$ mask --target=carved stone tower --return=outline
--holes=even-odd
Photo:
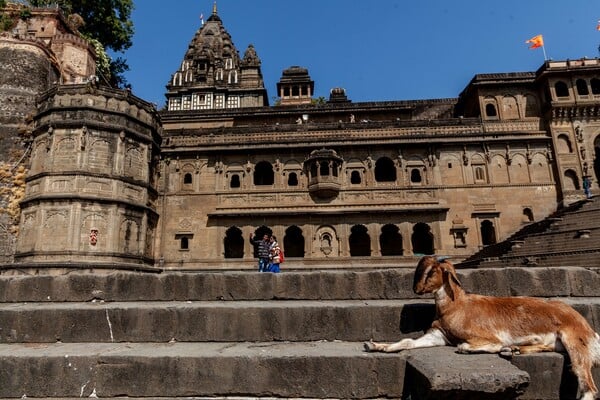
[[[218,109],[231,108],[256,107],[269,105],[260,67],[261,62],[253,45],[249,45],[242,59],[239,54],[217,13],[217,8],[215,3],[212,14],[196,33],[190,44],[179,69],[172,76],[171,80],[167,86],[167,107],[169,111]]]
[[[15,262],[47,267],[61,267],[88,264],[93,267],[148,268],[153,265],[153,245],[158,217],[156,211],[156,177],[160,143],[158,115],[151,105],[133,96],[129,92],[87,85],[57,86],[42,97],[34,124],[31,163],[27,180],[25,197],[22,201],[21,228],[15,256]]]

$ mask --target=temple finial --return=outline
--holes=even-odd
[[[216,0],[215,0],[213,4],[212,16],[213,15],[217,15],[217,4]]]

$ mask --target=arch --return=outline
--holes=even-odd
[[[135,179],[141,179],[143,171],[143,161],[142,152],[137,147],[133,147],[133,146],[128,148],[125,154],[124,174]]]
[[[497,110],[495,103],[487,103],[485,106],[485,113],[486,117],[491,118],[497,118],[498,115]]]
[[[413,255],[429,255],[434,254],[434,238],[429,225],[425,223],[416,223],[413,228],[413,232],[411,238],[411,242],[413,250]]]
[[[587,82],[583,79],[578,79],[576,80],[576,84],[577,94],[580,96],[588,96],[589,94],[589,90],[587,84]]]
[[[523,154],[518,153],[513,155],[512,161],[509,167],[511,182],[516,184],[521,183],[529,183],[529,174],[527,165],[527,160]]]
[[[224,258],[228,259],[235,258],[243,258],[244,254],[244,241],[243,237],[242,232],[237,226],[233,226],[226,230],[225,236],[223,240],[224,248]]]
[[[495,229],[494,225],[492,221],[486,219],[482,221],[480,227],[482,240],[482,244],[485,246],[497,243],[496,242],[496,236]]]
[[[421,174],[421,170],[418,168],[412,168],[410,171],[410,180],[412,184],[421,184],[423,179]]]
[[[305,253],[305,239],[302,233],[302,230],[297,226],[293,225],[286,229],[283,241],[283,246],[284,253],[286,257],[304,257]]]
[[[264,161],[260,161],[262,162],[257,163],[255,167],[254,176],[254,185],[261,186],[269,185],[273,185],[274,181],[274,172],[273,167],[270,162]]]
[[[66,170],[71,169],[77,166],[77,158],[79,152],[76,147],[76,142],[72,137],[67,137],[58,141],[55,152],[54,157],[54,170]]]
[[[262,225],[254,231],[255,235],[255,238],[262,239],[265,234],[269,236],[271,236],[273,232],[272,233],[272,229],[264,225]],[[258,254],[257,252],[258,250],[257,246],[254,246],[253,254],[254,258],[258,258]]]
[[[239,175],[237,174],[232,174],[230,177],[230,188],[240,188],[241,184]]]
[[[111,172],[112,168],[114,152],[110,150],[110,143],[106,140],[94,140],[90,145],[88,160],[88,166],[90,171],[105,172]]]
[[[183,180],[183,184],[186,185],[191,185],[193,182],[193,177],[192,173],[188,172],[184,174]]]
[[[288,180],[287,182],[288,186],[298,186],[299,182],[298,180],[297,173],[295,172],[290,172],[288,175]]]
[[[370,237],[368,233],[368,229],[363,225],[354,225],[351,229],[351,233],[349,237],[350,256],[371,256],[371,241]]]
[[[457,156],[448,154],[440,158],[439,167],[441,176],[442,184],[447,185],[459,185],[464,183],[463,175],[462,170],[462,164]]]
[[[395,182],[397,178],[396,168],[393,161],[387,157],[381,157],[376,161],[375,166],[375,180],[378,182]]]
[[[571,141],[566,133],[562,133],[558,135],[557,140],[557,152],[560,154],[566,154],[571,153],[573,152],[572,147]]]
[[[595,95],[600,95],[600,79],[596,78],[592,78],[590,82],[591,86],[592,94]]]
[[[569,97],[569,91],[568,87],[566,83],[562,81],[557,81],[554,86],[556,95],[556,97]]]
[[[518,104],[516,98],[512,96],[505,96],[502,100],[502,115],[503,119],[519,119],[519,113]]]
[[[360,172],[356,170],[355,170],[351,172],[350,181],[350,183],[354,185],[359,184],[361,184],[362,180]]]
[[[529,223],[534,221],[534,216],[532,211],[531,208],[527,207],[526,206],[523,210],[523,222]]]
[[[595,182],[597,186],[600,186],[600,137],[599,135],[596,139],[594,146],[593,165],[593,169],[596,177]]]
[[[329,176],[330,174],[330,164],[328,161],[322,160],[319,163],[319,175],[322,176]]]
[[[537,117],[539,113],[539,108],[537,98],[533,95],[526,95],[524,96],[525,106],[525,117]]]
[[[531,182],[548,182],[551,180],[548,162],[547,157],[543,154],[537,153],[533,155],[531,165]]]
[[[489,170],[490,168],[490,175],[491,181],[495,184],[505,184],[509,182],[508,171],[505,157],[499,154],[493,156],[491,160]]]
[[[334,257],[339,255],[339,242],[337,234],[335,229],[331,226],[320,226],[316,231],[315,236],[314,234],[313,249],[315,250],[314,255],[320,257]]]
[[[580,188],[579,179],[576,172],[571,169],[569,169],[564,172],[564,182],[565,190],[579,190]]]
[[[403,255],[403,248],[402,237],[397,226],[393,224],[385,224],[381,229],[381,234],[379,239],[380,243],[381,253],[382,256],[399,256]]]

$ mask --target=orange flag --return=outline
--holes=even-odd
[[[530,39],[525,42],[526,43],[531,43],[530,49],[535,49],[544,46],[543,37],[541,34],[539,35],[537,35]]]

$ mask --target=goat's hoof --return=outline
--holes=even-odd
[[[365,342],[363,343],[364,349],[365,351],[370,352],[376,351],[376,347],[374,343],[372,342]]]

